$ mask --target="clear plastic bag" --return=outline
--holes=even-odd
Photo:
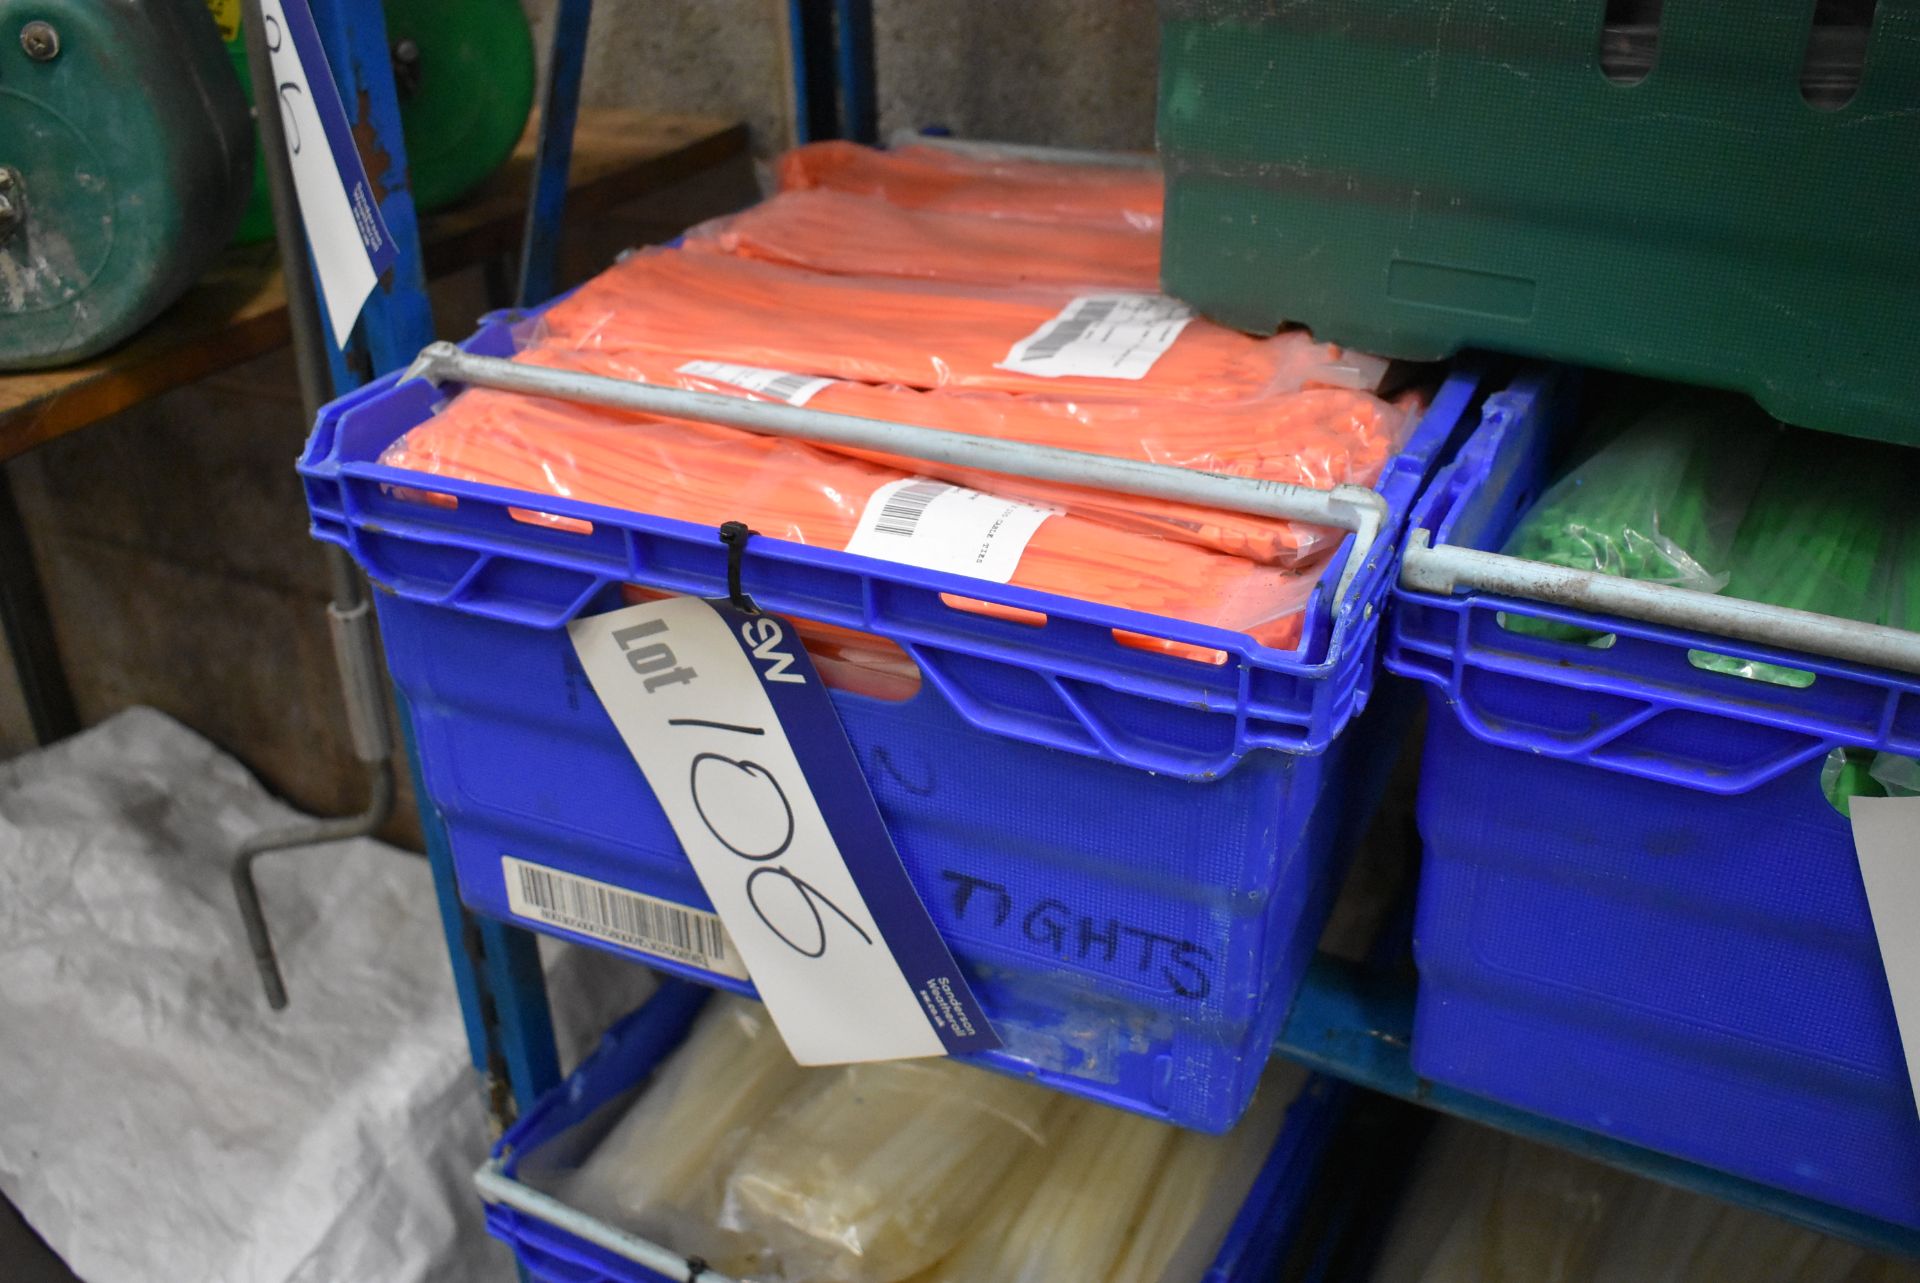
[[[1372,1276],[1375,1283],[1702,1283],[1707,1280],[1739,1280],[1743,1283],[1886,1283],[1915,1277],[1912,1268],[1744,1208],[1618,1172],[1581,1158],[1465,1123],[1445,1119],[1428,1140]]]
[[[1692,392],[1662,402],[1549,487],[1513,531],[1503,552],[1540,562],[1710,592],[1727,585],[1732,542],[1770,454],[1777,426],[1743,398]]]
[[[1182,1283],[1201,1278],[1214,1258],[1283,1128],[1286,1113],[1308,1080],[1305,1069],[1279,1062],[1267,1069],[1248,1113],[1224,1136],[1176,1130],[1168,1156],[1147,1191],[1144,1204],[1130,1221],[1126,1249],[1107,1278],[1107,1283]]]
[[[843,1066],[813,1074],[809,1088],[767,1119],[741,1154],[728,1179],[720,1225],[767,1245],[785,1277],[816,1283],[883,1283],[910,1278],[952,1251],[1009,1174],[1049,1140],[1048,1117],[1059,1099],[1036,1085],[989,1074],[943,1059]]]
[[[1158,288],[1160,252],[1158,232],[1120,224],[1038,223],[899,206],[882,199],[826,189],[789,191],[742,211],[696,227],[682,239],[690,252],[723,253],[817,272],[989,284],[1113,287],[1151,291]]]
[[[1820,781],[1823,794],[1838,812],[1850,817],[1850,801],[1856,797],[1920,797],[1920,763],[1910,757],[1863,748],[1847,746],[1832,749],[1822,763]]]
[[[1375,389],[1386,369],[1384,360],[1315,341],[1302,330],[1258,339],[1202,320],[1171,300],[1129,290],[1092,293],[1056,286],[997,286],[821,274],[725,255],[663,249],[633,253],[540,315],[532,330],[543,348],[595,354],[610,365],[640,357],[691,354],[714,360],[874,384],[1086,396],[1152,397],[1185,402],[1243,402],[1314,386]]]
[[[822,189],[880,197],[900,207],[1030,221],[1115,226],[1157,234],[1161,225],[1164,185],[1158,168],[1067,164],[1003,155],[964,153],[928,145],[912,145],[883,151],[841,140],[804,145],[782,156],[777,167],[782,191]]]
[[[740,998],[715,998],[688,1036],[584,1162],[556,1190],[569,1205],[739,1277],[774,1283],[1006,1283],[1067,1279],[1096,1283],[1190,1283],[1212,1259],[1272,1148],[1307,1074],[1290,1064],[1270,1069],[1246,1117],[1226,1136],[1196,1134],[950,1061],[937,1059],[804,1070],[795,1067],[761,1008]]]
[[[721,366],[680,356],[638,357],[610,364],[589,354],[536,347],[517,358],[528,363],[617,376],[635,382],[769,401],[801,399],[810,408],[857,417],[1141,460],[1171,466],[1325,489],[1342,484],[1373,485],[1402,446],[1421,405],[1412,395],[1391,403],[1365,391],[1316,387],[1235,405],[1190,405],[1147,398],[1075,398],[979,391],[934,391],[796,376],[783,371]],[[821,449],[1088,516],[1112,525],[1274,565],[1302,566],[1332,551],[1344,532],[1312,525],[910,459],[823,445]]]
[[[1878,622],[1886,615],[1899,510],[1905,501],[1883,445],[1794,428],[1786,432],[1741,521],[1733,546],[1727,596],[1865,622]],[[1803,686],[1814,680],[1811,672],[1723,655],[1702,655],[1697,662],[1709,669],[1782,685]]]
[[[381,462],[428,476],[456,478],[711,526],[738,519],[766,537],[840,549],[889,520],[888,505],[899,493],[883,488],[909,481],[909,474],[818,450],[806,444],[710,425],[665,420],[483,389],[467,390],[388,449]],[[1065,514],[1044,515],[1018,552],[1008,582],[1034,589],[1248,633],[1263,644],[1285,648],[1299,644],[1300,618],[1316,578]],[[1216,660],[1218,653],[1145,635],[1124,634],[1124,643],[1199,659]],[[972,599],[954,598],[955,608],[1025,620],[1027,613]],[[531,521],[554,521],[531,507],[520,515]]]
[[[713,999],[688,1036],[587,1160],[559,1186],[558,1195],[575,1208],[691,1255],[700,1255],[725,1272],[744,1277],[767,1268],[766,1253],[758,1241],[720,1227],[726,1173],[766,1116],[807,1083],[807,1073],[794,1063],[761,1004],[724,994]]]

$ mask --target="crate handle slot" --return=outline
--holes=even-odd
[[[824,442],[1014,476],[1084,486],[1338,528],[1356,536],[1335,590],[1335,603],[1343,601],[1390,515],[1386,501],[1372,489],[1348,484],[1322,490],[1280,482],[1224,475],[1141,461],[843,415],[804,408],[628,382],[604,376],[544,368],[464,352],[451,343],[437,342],[424,348],[402,378],[457,383],[725,425],[763,434]]]
[[[1451,545],[1431,545],[1431,532],[1418,528],[1410,534],[1401,562],[1399,582],[1407,590],[1446,596],[1462,587],[1708,634],[1920,675],[1920,635],[1901,629],[1543,563]]]
[[[603,1249],[680,1283],[736,1283],[733,1279],[705,1267],[697,1269],[687,1259],[658,1244],[613,1227],[523,1183],[504,1172],[505,1158],[492,1158],[476,1171],[473,1180],[483,1202],[506,1206],[561,1229]]]

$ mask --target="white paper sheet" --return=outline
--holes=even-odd
[[[64,744],[0,764],[0,1186],[45,1239],[89,1283],[151,1280],[241,1283],[512,1279],[510,1254],[486,1235],[470,1177],[487,1148],[482,1103],[467,1053],[425,862],[367,840],[264,858],[256,867],[293,1001],[281,1014],[267,1011],[228,887],[227,858],[243,838],[296,819],[231,759],[160,713],[134,709]],[[596,1038],[611,1011],[629,1009],[652,983],[646,972],[571,950],[548,971],[556,996],[590,994],[594,1011],[571,1002],[555,1013],[566,1050]]]
[[[1920,1093],[1920,930],[1915,930],[1920,921],[1920,797],[1854,797],[1849,805],[1856,850],[1912,1085]]]

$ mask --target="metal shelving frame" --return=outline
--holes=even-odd
[[[1312,968],[1275,1051],[1323,1073],[1722,1199],[1751,1206],[1884,1251],[1920,1257],[1920,1232],[1777,1190],[1418,1079],[1410,1066],[1413,988],[1411,971],[1362,967],[1323,957]],[[402,732],[422,811],[423,832],[474,1066],[483,1077],[494,1120],[502,1126],[559,1082],[559,1068],[535,936],[526,929],[473,915],[460,902],[446,833],[420,785],[419,760],[402,700]],[[404,177],[405,151],[378,0],[311,0],[343,100],[369,103],[368,121],[402,181],[386,181],[382,209],[401,249],[400,263],[373,296],[347,348],[329,353],[335,396],[409,362],[433,340],[420,263],[416,221]],[[790,0],[792,71],[798,136],[804,141],[835,136],[873,142],[876,136],[871,0]],[[521,255],[518,298],[536,303],[552,293],[592,0],[558,0],[539,95],[538,152]]]

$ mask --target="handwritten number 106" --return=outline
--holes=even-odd
[[[828,945],[828,928],[822,907],[832,912],[870,946],[873,939],[853,918],[804,878],[773,862],[787,852],[796,833],[793,811],[778,780],[760,763],[704,751],[693,758],[689,770],[689,789],[697,811],[711,835],[737,857],[755,866],[746,878],[745,887],[750,905],[767,928],[793,951],[810,958],[823,957]],[[803,944],[773,919],[783,899],[791,907],[794,895],[813,920],[808,943]],[[770,791],[777,806],[742,806],[741,785],[747,781]],[[691,724],[748,735],[763,734],[760,729],[694,719],[672,719],[671,725]]]

